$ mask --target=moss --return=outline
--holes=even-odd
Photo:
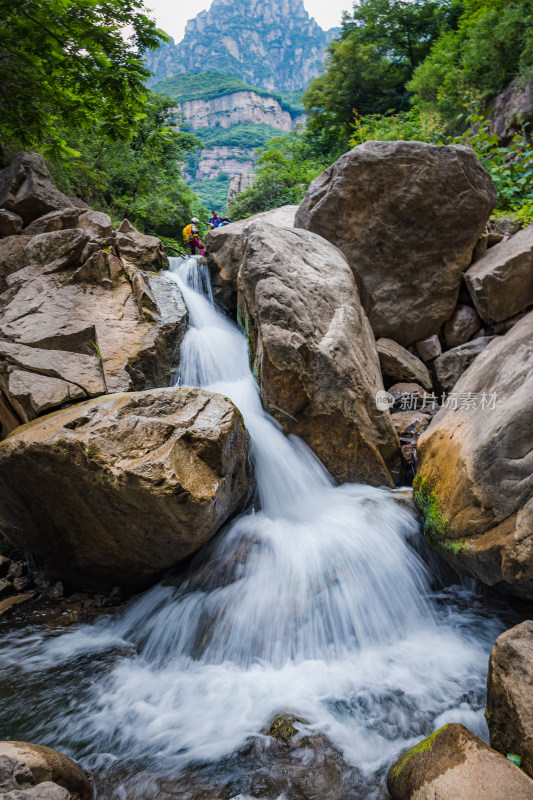
[[[439,547],[457,557],[462,553],[468,551],[469,547],[468,543],[461,540],[457,541],[443,541],[439,542]]]
[[[402,755],[391,768],[390,773],[393,780],[397,781],[403,769],[413,756],[421,754],[426,751],[431,751],[434,742],[437,736],[449,726],[445,725],[436,731],[409,750]]]
[[[414,495],[414,501],[416,506],[422,515],[424,522],[424,535],[430,544],[441,542],[449,537],[449,533],[450,527],[449,522],[440,505],[437,495],[430,487],[427,481],[426,477],[421,477],[417,475],[413,483]]]
[[[287,742],[298,734],[298,730],[294,727],[294,723],[308,724],[304,720],[290,715],[280,714],[273,719],[268,728],[268,735],[282,741]]]

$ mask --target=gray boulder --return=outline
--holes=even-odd
[[[302,437],[338,481],[363,481],[373,484],[392,484],[386,465],[398,451],[398,440],[390,419],[390,412],[377,409],[376,394],[384,389],[374,337],[361,305],[351,271],[340,251],[320,237],[305,231],[277,227],[257,219],[243,230],[243,256],[239,276],[239,314],[248,331],[252,362],[258,373],[263,401],[268,412],[278,419],[284,430]]]
[[[432,381],[428,369],[421,360],[397,343],[389,339],[382,338],[377,340],[376,345],[383,375],[389,384],[400,382],[417,382],[427,389],[431,389]]]
[[[450,392],[458,381],[461,376],[468,368],[474,360],[495,337],[480,337],[461,345],[453,348],[447,351],[433,361],[433,369],[435,374],[436,382],[440,390],[446,392]]]
[[[321,235],[339,247],[345,255],[357,281],[363,303],[376,337],[386,337],[406,346],[435,334],[451,315],[457,303],[461,274],[470,264],[473,250],[496,202],[496,192],[492,181],[470,149],[456,146],[435,146],[418,142],[382,142],[370,141],[356,147],[342,157],[312,182],[296,215],[295,225]]]
[[[38,154],[21,151],[15,157],[9,166],[0,171],[0,208],[4,208],[17,214],[28,224],[34,220],[52,211],[73,206],[72,200],[56,189],[49,171],[46,166],[43,158]]]

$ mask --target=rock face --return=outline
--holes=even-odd
[[[214,295],[215,299],[230,312],[235,312],[237,305],[237,280],[243,253],[243,231],[250,224],[257,220],[263,220],[276,227],[293,228],[295,215],[298,206],[288,205],[273,210],[261,213],[240,221],[234,222],[227,226],[210,231],[206,236],[205,242]]]
[[[427,389],[431,389],[432,383],[428,369],[422,361],[392,340],[383,338],[377,340],[376,345],[383,375],[388,385],[403,381],[419,383]]]
[[[393,800],[511,800],[530,800],[533,795],[533,781],[516,766],[486,745],[477,737],[460,724],[448,724],[402,755],[388,772],[387,785]]]
[[[256,163],[257,159],[254,148],[250,149],[245,149],[240,147],[228,146],[217,146],[213,147],[206,147],[200,152],[197,169],[192,178],[198,181],[215,179],[221,172],[226,173],[234,177],[238,175],[240,176],[251,173]]]
[[[262,397],[267,411],[276,417],[286,432],[300,435],[338,481],[363,481],[376,485],[392,483],[385,463],[397,453],[398,443],[388,412],[377,410],[376,395],[383,387],[374,337],[360,303],[352,274],[342,254],[333,246],[311,233],[275,227],[262,220],[257,220],[244,228],[242,241],[243,257],[239,275],[239,313],[248,331],[251,356],[258,374]]]
[[[246,123],[259,124],[265,124],[285,132],[291,131],[293,127],[293,121],[291,115],[288,111],[283,110],[278,100],[271,96],[259,94],[252,91],[240,91],[207,100],[201,99],[187,100],[180,102],[180,110],[187,122],[187,127],[196,130],[208,127],[215,127],[228,128],[236,124]]]
[[[475,360],[454,387],[457,408],[452,404],[440,411],[419,441],[415,498],[425,516],[427,535],[440,552],[460,570],[476,577],[489,585],[500,585],[523,597],[533,599],[533,408],[531,401],[533,390],[533,313],[529,313],[505,335],[492,341]]]
[[[158,50],[145,56],[148,68],[154,73],[157,80],[185,72],[199,73],[213,70],[238,77],[249,84],[271,91],[293,91],[305,88],[312,79],[318,75],[325,59],[325,48],[330,37],[307,13],[302,0],[272,0],[267,4],[254,0],[220,0],[217,4],[188,22],[182,42],[177,45],[173,42],[163,44]]]
[[[453,146],[440,147],[417,142],[380,142],[371,141],[358,146],[344,155],[312,183],[297,213],[295,225],[317,233],[340,247],[354,272],[363,303],[376,337],[386,337],[406,346],[436,333],[451,315],[457,303],[461,274],[470,264],[472,253],[496,200],[496,193],[492,182],[470,149]]]
[[[0,207],[15,213],[21,217],[26,225],[46,213],[74,205],[73,201],[55,188],[50,174],[41,155],[34,153],[29,153],[22,151],[16,156],[8,167],[0,171]]]
[[[459,304],[450,318],[444,325],[444,336],[447,347],[452,348],[461,345],[469,341],[481,328],[481,319],[473,307],[469,305]]]
[[[533,621],[528,620],[502,634],[496,641],[490,656],[487,684],[487,721],[489,726],[491,746],[503,754],[512,753],[522,757],[522,768],[533,778]]]
[[[49,212],[33,221],[19,234],[0,238],[0,351],[0,424],[4,437],[20,424],[56,408],[105,393],[168,385],[187,320],[187,311],[176,286],[164,275],[154,273],[167,263],[160,239],[140,233],[126,219],[115,234],[108,215],[85,208],[68,206]],[[44,180],[40,157],[21,153],[13,164],[26,170],[26,182],[38,196]],[[12,165],[0,173],[0,181],[11,187],[18,172]],[[52,197],[56,191],[48,177],[46,187]]]
[[[503,144],[508,144],[516,133],[521,133],[524,126],[530,125],[533,120],[533,76],[531,72],[526,78],[520,77],[510,82],[505,88],[503,92],[496,96],[491,103],[492,128]]]
[[[22,427],[0,444],[0,497],[3,507],[1,532],[16,546],[36,554],[51,581],[60,580],[66,585],[79,590],[107,591],[118,585],[127,592],[144,589],[169,569],[209,540],[243,501],[251,486],[248,462],[247,435],[239,413],[226,398],[199,389],[169,388],[137,393],[119,393],[85,402],[51,414]]]
[[[440,391],[450,392],[463,374],[477,357],[493,339],[495,337],[480,337],[461,345],[453,348],[447,351],[433,361],[433,367],[437,385]]]
[[[486,255],[470,267],[465,274],[465,281],[479,315],[487,322],[500,322],[513,316],[533,304],[533,225],[529,225],[506,241],[500,243],[489,249]]]
[[[50,748],[36,744],[16,741],[2,741],[0,745],[0,796],[9,800],[92,800],[94,796],[92,783],[81,766],[64,755]]]

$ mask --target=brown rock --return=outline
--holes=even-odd
[[[88,396],[85,390],[78,385],[56,378],[16,369],[0,379],[5,387],[5,393],[9,396],[11,404],[17,411],[18,419],[27,421],[32,420],[49,410],[81,400],[85,400]]]
[[[436,334],[419,341],[415,345],[416,349],[421,359],[426,362],[436,358],[442,354],[442,350],[439,338]]]
[[[80,215],[80,210],[72,207],[66,207],[49,213],[35,220],[23,230],[23,234],[33,236],[39,234],[74,228],[78,227],[78,222]]]
[[[76,590],[107,591],[118,585],[129,592],[145,589],[165,572],[209,540],[243,501],[250,489],[247,438],[240,414],[226,398],[198,389],[180,388],[127,394],[121,393],[98,398],[46,416],[24,426],[0,443],[0,498],[3,507],[1,532],[13,543],[37,555],[51,581],[59,580]]]
[[[503,754],[513,753],[522,757],[522,768],[533,778],[533,620],[528,620],[501,634],[497,639],[490,656],[487,684],[487,710],[486,715],[490,733],[491,746]]]
[[[392,398],[394,411],[414,411],[423,409],[425,413],[432,414],[438,410],[437,398],[433,392],[427,392],[424,388],[417,384],[413,383],[398,383],[390,387],[388,391]]]
[[[0,757],[4,762],[9,761],[13,764],[12,771],[18,785],[12,789],[26,790],[36,786],[46,792],[51,786],[62,787],[63,792],[51,795],[43,794],[35,789],[28,793],[28,798],[43,799],[49,796],[61,798],[66,797],[76,800],[93,800],[94,792],[92,782],[81,766],[66,756],[50,748],[36,744],[17,741],[2,741],[0,745]]]
[[[0,618],[9,611],[16,606],[21,605],[34,598],[36,594],[35,592],[32,592],[24,594],[19,594],[15,596],[11,597],[5,599],[0,601]]]
[[[510,239],[492,247],[482,259],[468,269],[465,275],[466,283],[477,311],[485,322],[500,322],[513,316],[533,304],[533,225],[529,225]]]
[[[112,221],[108,214],[90,209],[79,216],[78,227],[82,229],[90,240],[96,240],[109,237],[113,234]]]
[[[410,437],[417,438],[427,427],[431,420],[431,416],[416,410],[414,411],[398,411],[391,414],[391,419],[395,429],[401,439],[405,437]]]
[[[447,347],[452,348],[461,345],[469,341],[481,327],[481,320],[475,309],[471,306],[461,304],[457,306],[449,320],[444,324],[444,336]]]
[[[530,313],[505,336],[494,339],[473,362],[454,387],[455,402],[442,409],[419,440],[418,453],[418,471],[415,482],[417,502],[426,515],[427,533],[440,553],[458,569],[476,577],[489,585],[498,585],[526,598],[533,599],[533,404],[533,313]]]
[[[451,392],[462,375],[468,368],[474,360],[495,337],[479,337],[457,347],[452,348],[437,358],[433,363],[434,372],[439,391],[446,392]]]
[[[470,149],[452,146],[439,147],[418,142],[384,142],[370,141],[353,148],[313,181],[297,213],[295,225],[317,233],[340,247],[352,268],[361,293],[361,299],[376,336],[390,338],[405,346],[435,334],[450,316],[457,302],[461,274],[471,262],[472,253],[496,200],[495,186]]]
[[[397,343],[389,339],[382,338],[377,340],[376,344],[382,372],[383,376],[390,382],[394,383],[400,381],[410,381],[418,383],[428,389],[432,386],[431,378],[427,368],[421,360]]]
[[[147,235],[140,233],[126,218],[118,229],[116,236],[116,240],[121,258],[127,260],[136,267],[147,270],[158,271],[167,265],[168,261],[161,240],[156,237]]]
[[[50,174],[42,157],[38,154],[21,151],[16,155],[11,164],[0,172],[0,207],[16,213],[21,216],[26,224],[52,211],[74,205],[70,199],[55,188]]]
[[[533,781],[517,767],[489,747],[461,724],[449,724],[437,731],[401,756],[388,772],[387,786],[393,800],[512,800],[530,800],[533,796]]]
[[[215,229],[207,233],[205,240],[206,250],[211,277],[214,297],[224,308],[233,312],[237,307],[237,279],[242,259],[243,245],[243,232],[246,226],[257,220],[262,220],[275,227],[288,228],[293,228],[297,206],[289,205],[258,214],[245,219],[234,222],[227,226]]]
[[[385,464],[397,452],[398,442],[388,411],[379,411],[376,405],[376,395],[383,387],[374,337],[360,303],[352,274],[342,254],[325,240],[306,231],[278,228],[259,220],[245,227],[243,234],[243,258],[239,276],[239,312],[249,331],[251,356],[258,371],[263,401],[268,412],[275,416],[286,431],[301,436],[339,482],[359,480],[374,484],[390,484],[391,480]]]
[[[25,248],[31,238],[22,234],[17,236],[10,236],[0,240],[0,292],[4,292],[7,287],[7,277],[26,266]]]
[[[4,209],[0,209],[0,237],[12,236],[19,234],[23,226],[23,220],[19,215]]]

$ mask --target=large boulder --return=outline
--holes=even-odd
[[[371,141],[358,146],[343,156],[312,182],[296,215],[295,226],[317,233],[340,247],[354,273],[360,290],[362,302],[376,336],[390,338],[406,346],[435,334],[451,315],[457,303],[461,274],[470,264],[473,250],[496,202],[496,192],[492,181],[470,149],[457,146],[435,146],[419,142],[381,142]]]
[[[239,314],[248,331],[251,359],[258,376],[265,409],[279,421],[286,433],[295,433],[306,442],[338,481],[363,481],[375,485],[392,483],[386,464],[397,453],[398,441],[388,412],[377,409],[376,396],[383,386],[374,337],[360,302],[352,273],[339,250],[316,235],[302,230],[278,228],[263,221],[255,221],[243,230],[243,257],[239,275]]]
[[[487,684],[487,707],[486,716],[490,733],[491,746],[505,755],[511,753],[520,756],[522,760],[522,768],[533,778],[533,620],[528,620],[501,634],[497,639],[490,656]]]
[[[465,304],[459,304],[452,315],[449,320],[445,323],[443,333],[446,344],[449,348],[459,346],[469,341],[481,328],[481,320],[475,309],[471,305]]]
[[[117,244],[119,253],[122,259],[141,269],[153,271],[158,271],[167,265],[168,261],[161,240],[156,237],[140,233],[126,218],[117,231]],[[98,225],[93,213],[92,221],[86,220],[88,230],[94,230],[102,227],[102,219]]]
[[[106,220],[84,213],[90,229],[62,229],[29,237],[22,235],[0,240],[0,274],[3,268],[9,288],[0,297],[0,390],[3,394],[3,404],[9,406],[20,424],[73,401],[108,392],[137,390],[169,384],[187,321],[186,307],[176,286],[165,274],[148,273],[117,257],[112,246],[102,248],[98,242],[91,241],[86,245],[88,235],[98,236],[98,224],[105,230]],[[4,436],[14,428],[4,413],[2,427]]]
[[[515,315],[533,304],[533,225],[529,225],[511,238],[489,249],[486,255],[470,267],[465,274],[465,281],[477,311],[484,321],[492,323],[500,322]]]
[[[232,513],[242,504],[250,488],[247,435],[240,414],[227,398],[198,389],[169,388],[137,393],[119,393],[91,400],[48,415],[22,427],[0,444],[0,500],[3,508],[0,532],[18,548],[34,553],[51,581],[60,580],[68,587],[79,590],[107,591],[118,585],[127,593],[144,589],[211,538]]]
[[[495,337],[485,336],[474,339],[447,351],[434,360],[432,365],[434,372],[438,389],[443,392],[450,392],[463,374],[477,357]]]
[[[418,470],[415,482],[415,498],[425,515],[426,533],[441,554],[452,562],[456,568],[491,585],[498,585],[528,599],[533,599],[533,403],[533,311],[515,325],[505,336],[494,339],[473,362],[454,387],[454,397],[438,414],[420,439],[418,449]]]
[[[530,800],[533,796],[533,781],[511,762],[489,747],[462,725],[454,723],[446,725],[403,754],[388,772],[387,786],[393,800],[512,800]]]
[[[16,741],[1,741],[0,746],[0,797],[10,800],[93,800],[94,792],[92,782],[81,766],[63,754],[50,748],[38,744]]]
[[[237,279],[242,257],[242,235],[246,226],[257,220],[263,220],[276,227],[293,228],[297,206],[293,205],[289,205],[257,214],[248,218],[234,222],[229,225],[217,228],[207,233],[205,241],[206,245],[206,253],[210,270],[214,296],[217,301],[225,308],[230,311],[234,311],[237,306]]]
[[[46,166],[43,158],[38,154],[21,151],[15,157],[9,166],[0,171],[0,208],[4,208],[17,214],[28,224],[39,217],[53,211],[75,205],[71,199],[57,190],[53,183],[52,177]]]
[[[427,389],[431,389],[432,381],[428,369],[421,360],[397,343],[390,339],[382,338],[377,340],[376,344],[381,367],[382,373],[388,385],[403,381],[419,383]]]

